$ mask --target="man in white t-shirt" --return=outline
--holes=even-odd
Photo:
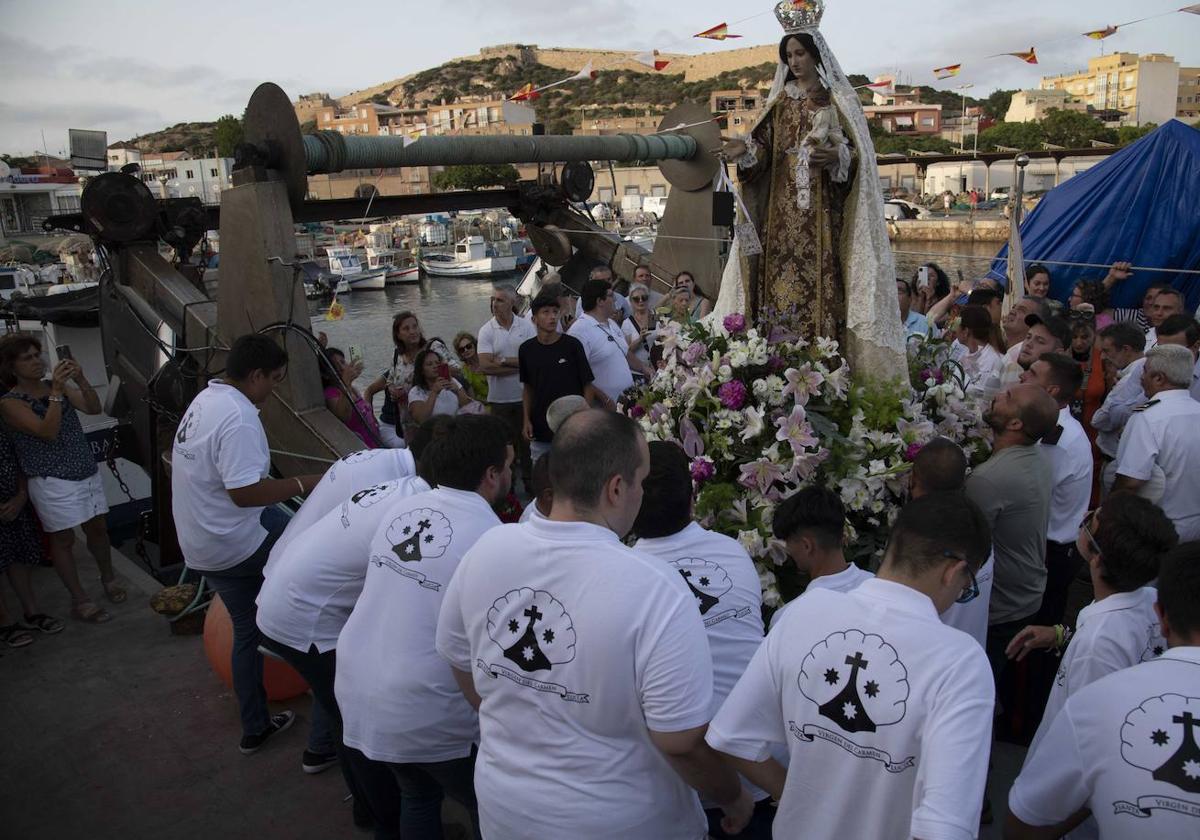
[[[1096,600],[1079,611],[1074,634],[1069,634],[1063,626],[1031,626],[1022,630],[1009,645],[1008,655],[1021,660],[1030,650],[1060,648],[1069,640],[1048,699],[1040,725],[1029,749],[1034,750],[1067,700],[1085,686],[1114,671],[1155,658],[1166,649],[1153,608],[1158,594],[1152,585],[1158,574],[1161,558],[1178,543],[1174,526],[1161,510],[1151,502],[1124,491],[1108,496],[1102,507],[1078,528],[1077,549],[1088,565]]]
[[[496,838],[569,837],[579,840],[698,840],[705,836],[705,818],[695,792],[726,807],[726,830],[737,832],[748,820],[754,803],[735,775],[702,740],[711,710],[713,675],[705,630],[693,596],[681,576],[659,560],[620,544],[638,513],[649,459],[645,439],[634,421],[616,413],[592,409],[570,416],[554,437],[550,466],[554,497],[550,518],[494,528],[467,554],[449,586],[439,620],[436,647],[452,666],[465,696],[479,709],[481,737],[475,782],[483,835]]]
[[[1091,815],[1102,838],[1146,837],[1156,840],[1192,840],[1200,835],[1200,545],[1192,543],[1179,546],[1161,560],[1156,611],[1168,650],[1157,658],[1107,675],[1070,697],[1029,756],[1009,795],[1009,814],[1004,837],[1019,840],[1059,837]]]
[[[459,689],[454,674],[435,648],[438,612],[463,555],[488,529],[501,524],[491,507],[509,492],[514,454],[503,421],[487,415],[459,416],[446,436],[430,444],[422,458],[422,471],[429,470],[438,487],[392,505],[371,541],[369,562],[361,594],[337,641],[338,662],[335,680],[336,698],[343,717],[345,744],[374,761],[388,763],[401,789],[400,835],[415,838],[440,836],[442,794],[457,800],[477,819],[472,779],[479,718]]]
[[[636,370],[652,377],[653,371],[630,349],[621,328],[611,319],[614,293],[609,285],[599,280],[587,280],[583,286],[581,299],[584,312],[572,325],[567,333],[582,343],[595,380],[592,384],[613,401],[633,385],[632,371]]]
[[[587,279],[601,281],[613,289],[613,311],[611,316],[620,328],[623,324],[624,320],[632,315],[632,307],[626,296],[617,291],[613,271],[609,266],[599,265],[592,268]],[[586,308],[581,297],[576,299],[574,310],[574,318],[577,319],[582,316]]]
[[[933,493],[946,492],[964,492],[968,462],[965,454],[960,446],[947,438],[936,437],[923,446],[913,460],[909,496],[914,499]],[[943,623],[968,633],[986,650],[989,607],[991,594],[994,558],[989,549],[988,558],[975,575],[978,595],[961,602],[957,601],[940,614]]]
[[[174,436],[171,474],[172,512],[181,551],[188,567],[202,574],[224,603],[233,626],[232,681],[239,705],[243,735],[239,748],[243,754],[255,753],[273,735],[289,727],[295,718],[290,710],[271,716],[262,682],[263,660],[258,650],[260,635],[255,622],[256,601],[269,551],[287,523],[286,516],[273,505],[311,491],[321,479],[320,474],[270,479],[270,452],[258,411],[287,373],[287,354],[273,339],[252,333],[235,340],[227,358],[225,379],[215,379],[191,402]]]
[[[530,447],[523,436],[522,387],[519,377],[519,349],[522,343],[536,336],[537,330],[531,321],[514,316],[517,297],[511,286],[495,286],[491,298],[492,318],[479,328],[477,347],[480,368],[487,375],[488,385],[487,403],[492,414],[502,419],[510,428],[522,478],[528,491],[531,478]]]
[[[828,488],[814,484],[806,486],[782,501],[774,512],[772,526],[774,537],[786,543],[788,555],[799,571],[810,579],[805,591],[821,589],[847,592],[873,577],[871,573],[846,560],[844,550],[845,512],[840,497]],[[770,626],[774,630],[794,600],[777,610],[771,619]]]
[[[985,653],[967,634],[942,624],[937,616],[966,591],[974,591],[974,573],[987,557],[991,537],[983,513],[962,494],[936,493],[912,501],[899,512],[879,574],[847,593],[822,588],[802,595],[766,639],[708,729],[708,743],[729,756],[741,772],[780,801],[775,823],[808,838],[974,838],[977,832],[988,759],[987,738],[993,714],[994,690]],[[770,756],[773,746],[786,744],[790,763],[786,770]]]
[[[1082,369],[1071,356],[1060,353],[1045,353],[1021,374],[1021,382],[1036,384],[1054,399],[1058,408],[1058,421],[1055,429],[1040,440],[1037,446],[1051,467],[1053,484],[1047,529],[1045,561],[1047,576],[1037,623],[1054,625],[1061,622],[1066,609],[1069,586],[1079,571],[1082,561],[1074,549],[1080,523],[1088,511],[1093,483],[1093,461],[1091,444],[1081,424],[1071,415],[1070,404],[1083,384]]]
[[[762,599],[758,573],[750,556],[735,539],[707,530],[692,520],[692,483],[687,456],[676,442],[654,441],[649,443],[650,473],[643,483],[643,500],[632,531],[640,537],[633,548],[655,556],[682,577],[692,595],[705,626],[711,654],[714,681],[711,710],[714,714],[728,695],[763,640]],[[769,840],[774,807],[766,793],[750,786],[750,793],[757,802],[751,823],[737,836],[748,840]],[[720,840],[731,837],[720,828],[722,813],[717,807],[706,807],[709,837]]]

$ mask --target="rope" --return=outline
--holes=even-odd
[[[912,256],[942,257],[949,259],[954,259],[991,262],[996,261],[1007,262],[1008,257],[973,255],[963,255],[932,252],[894,250],[893,254]],[[1040,264],[1050,266],[1059,266],[1102,269],[1107,271],[1112,265],[1053,260],[1025,257],[1024,261],[1029,264]],[[1171,273],[1200,276],[1200,270],[1162,267],[1136,266],[1131,266],[1131,271],[1137,271]]]

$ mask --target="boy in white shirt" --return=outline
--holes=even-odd
[[[1158,575],[1161,558],[1179,542],[1173,525],[1160,508],[1147,500],[1125,491],[1112,494],[1079,527],[1076,549],[1088,566],[1096,599],[1080,611],[1073,636],[1062,626],[1029,626],[1020,631],[1007,648],[1008,656],[1021,660],[1030,650],[1059,648],[1069,640],[1048,699],[1040,725],[1030,745],[1031,755],[1068,698],[1105,675],[1157,657],[1166,649],[1154,608],[1158,595],[1152,584]]]
[[[514,454],[505,422],[489,415],[458,416],[445,436],[431,443],[420,461],[436,480],[437,488],[393,504],[371,540],[369,563],[362,592],[339,637],[335,692],[344,723],[344,743],[374,761],[388,763],[401,790],[400,835],[406,838],[438,837],[441,833],[441,804],[444,792],[459,801],[471,815],[478,840],[476,805],[472,782],[478,727],[477,715],[460,692],[451,669],[435,650],[436,619],[447,587],[465,553],[485,531],[501,523],[491,507],[509,492]]]
[[[781,502],[774,512],[772,527],[775,538],[785,542],[789,556],[800,572],[810,578],[806,591],[824,589],[847,592],[873,577],[871,573],[846,560],[844,554],[845,513],[840,497],[828,488],[816,484],[806,486]],[[771,619],[770,628],[774,630],[794,600],[777,610]]]
[[[1091,815],[1102,838],[1144,837],[1159,840],[1194,840],[1200,833],[1200,542],[1180,545],[1161,559],[1156,610],[1168,650],[1158,658],[1109,674],[1070,697],[1030,755],[1011,790],[1005,837],[1020,840],[1060,837]]]
[[[258,410],[286,375],[288,355],[273,339],[255,333],[237,338],[227,355],[225,379],[213,379],[189,406],[174,436],[171,473],[172,511],[181,550],[188,568],[201,573],[226,606],[233,627],[232,682],[239,704],[243,736],[238,747],[243,754],[256,753],[271,736],[289,727],[295,719],[291,710],[271,716],[262,682],[264,660],[258,650],[260,638],[255,619],[257,598],[269,552],[288,521],[274,504],[311,492],[321,478],[320,474],[270,479],[270,452]],[[310,747],[327,741],[327,733],[317,732],[310,739]]]
[[[942,624],[937,616],[965,592],[975,592],[974,573],[987,557],[991,535],[981,510],[961,494],[939,493],[913,500],[899,513],[878,576],[845,593],[821,588],[801,596],[767,638],[709,727],[708,743],[729,756],[741,773],[780,801],[775,823],[812,838],[900,838],[969,840],[977,834],[988,759],[987,738],[993,714],[994,689],[985,652],[966,634]],[[787,744],[790,764],[786,770],[770,756],[773,745]]]
[[[692,520],[692,483],[688,457],[677,443],[662,441],[649,442],[650,472],[643,484],[643,500],[632,531],[640,537],[633,548],[655,556],[683,578],[694,599],[705,626],[711,654],[714,680],[711,710],[714,714],[731,690],[763,640],[762,599],[759,578],[752,559],[736,540],[704,528]],[[737,836],[749,840],[769,840],[774,809],[767,793],[751,787],[750,792],[757,802],[751,823]],[[706,807],[709,837],[719,840],[729,837],[720,827],[722,812],[717,807]]]
[[[710,714],[713,679],[708,644],[695,599],[680,575],[657,559],[620,544],[638,513],[649,460],[645,439],[634,421],[613,412],[587,409],[568,418],[554,437],[550,467],[554,498],[550,519],[494,528],[466,555],[446,594],[438,626],[437,649],[451,664],[465,696],[479,709],[481,738],[475,781],[483,834],[493,838],[569,837],[575,840],[700,840],[707,826],[696,792],[727,809],[726,831],[740,831],[754,806],[735,775],[702,740]]]

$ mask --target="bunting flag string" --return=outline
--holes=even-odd
[[[1015,57],[1029,64],[1038,64],[1035,48],[1031,47],[1028,51],[1009,52],[991,55],[986,57],[993,58],[1007,56]]]
[[[1090,31],[1082,34],[1086,37],[1096,40],[1102,40],[1109,37],[1117,32],[1119,28],[1118,26],[1111,25],[1102,29]]]
[[[728,26],[725,22],[692,36],[698,38],[722,41],[729,39],[741,38],[743,36],[736,34],[732,34],[728,32]]]
[[[960,64],[955,64],[944,67],[936,68],[933,71],[936,79],[943,80],[959,75],[962,65]]]
[[[659,50],[647,51],[634,56],[634,60],[657,71],[661,71],[667,67],[671,61],[659,58]]]

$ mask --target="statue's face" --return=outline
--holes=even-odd
[[[788,66],[792,74],[798,80],[810,80],[816,77],[816,63],[814,59],[806,50],[802,43],[797,38],[793,38],[788,41],[785,54]]]

